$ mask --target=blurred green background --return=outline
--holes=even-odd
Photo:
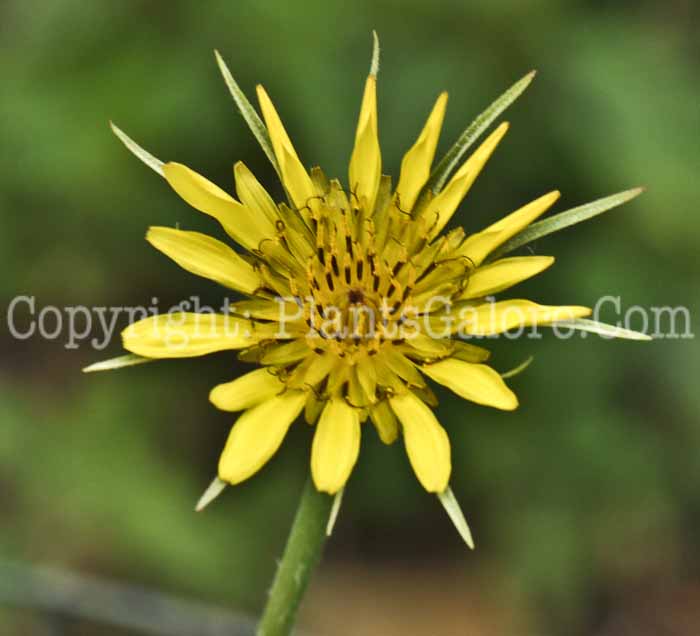
[[[380,129],[385,171],[394,174],[440,90],[451,92],[441,150],[495,97],[533,67],[540,71],[534,84],[506,114],[513,127],[465,202],[457,221],[473,231],[553,187],[563,190],[558,211],[638,184],[648,192],[622,209],[534,244],[535,252],[559,257],[554,269],[518,288],[518,294],[546,303],[593,304],[606,293],[622,297],[622,306],[688,306],[697,332],[699,255],[697,189],[700,155],[700,6],[690,0],[661,2],[361,1],[350,3],[261,1],[141,2],[5,0],[0,5],[0,287],[3,307],[0,367],[0,589],[7,600],[20,586],[10,561],[117,581],[255,616],[262,606],[308,466],[311,431],[299,423],[267,469],[196,515],[192,506],[211,479],[232,419],[207,403],[209,387],[233,377],[241,368],[230,354],[136,367],[102,375],[81,375],[82,366],[120,353],[117,337],[105,351],[65,348],[65,339],[10,338],[5,309],[17,294],[35,295],[38,310],[47,305],[129,306],[149,304],[154,296],[164,308],[193,294],[220,304],[222,290],[177,268],[142,240],[148,225],[172,225],[218,233],[216,225],[181,202],[163,181],[129,155],[107,128],[110,118],[161,159],[182,161],[231,191],[231,165],[241,158],[271,187],[275,177],[229,97],[211,53],[218,47],[248,95],[259,81],[270,91],[304,162],[345,178],[374,27],[383,46],[379,89]],[[546,331],[542,340],[494,341],[494,365],[504,371],[534,353],[535,363],[511,383],[522,401],[515,414],[490,411],[443,394],[438,414],[453,440],[453,485],[476,535],[477,551],[468,553],[435,498],[420,490],[400,443],[386,448],[367,427],[360,460],[348,488],[338,525],[304,606],[301,623],[310,633],[342,635],[695,635],[700,633],[700,362],[696,340],[687,338],[641,343],[582,338],[559,340]],[[0,600],[1,634],[138,634],[87,619]]]

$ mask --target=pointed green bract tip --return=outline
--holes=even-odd
[[[501,95],[470,123],[453,145],[437,164],[423,189],[423,194],[431,189],[434,194],[441,191],[450,175],[469,148],[493,122],[502,113],[524,92],[536,75],[534,70],[520,79]]]
[[[513,377],[521,373],[527,369],[534,360],[534,356],[530,356],[520,364],[514,368],[504,373],[500,374],[502,379],[508,379]]]
[[[145,164],[161,176],[163,176],[163,162],[148,152],[133,140],[110,120],[109,124],[112,131],[128,149],[135,156]]]
[[[616,325],[612,325],[591,319],[581,318],[576,319],[556,322],[546,326],[557,327],[563,327],[596,334],[609,339],[623,339],[641,341],[652,341],[653,337],[647,334],[624,328]]]
[[[439,501],[442,504],[457,530],[469,548],[473,550],[475,546],[471,532],[463,513],[449,485],[444,492],[438,494]]]
[[[371,64],[370,69],[370,76],[377,77],[379,69],[379,62],[380,50],[379,39],[376,31],[374,30],[372,31],[373,37],[373,48]]]
[[[275,170],[281,179],[281,173],[271,142],[267,128],[263,122],[255,109],[237,83],[219,52],[215,50],[215,56],[218,66],[235,104],[246,123],[260,145]]]
[[[343,488],[337,492],[334,497],[326,528],[326,536],[331,537],[337,518],[342,502],[344,492],[344,488]]]
[[[630,201],[644,192],[645,188],[637,187],[608,196],[565,211],[533,223],[507,241],[489,255],[488,262],[492,262],[508,253],[533,241],[571,226],[595,217]]]
[[[88,365],[82,369],[82,373],[89,373],[103,371],[113,370],[121,368],[145,363],[154,361],[154,358],[148,358],[133,354],[130,353],[113,358]]]
[[[227,485],[227,483],[222,480],[217,476],[207,488],[196,504],[195,509],[196,512],[200,512],[220,495]]]
[[[215,59],[220,70],[220,71],[228,83],[228,78],[231,74],[225,62],[218,49],[214,49]]]

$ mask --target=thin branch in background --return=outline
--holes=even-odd
[[[253,636],[256,622],[248,617],[238,615],[226,610],[201,603],[174,598],[153,590],[122,583],[109,582],[89,576],[72,573],[55,568],[34,566],[0,559],[0,604],[60,614],[129,629],[145,634],[166,636]]]

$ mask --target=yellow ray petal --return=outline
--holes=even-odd
[[[204,234],[164,227],[150,227],[146,236],[147,241],[157,249],[168,256],[184,269],[195,274],[217,282],[227,287],[250,295],[263,284],[251,265],[243,259],[232,249],[223,243]]]
[[[366,81],[364,93],[355,139],[355,144],[351,157],[349,167],[349,187],[369,216],[373,213],[381,176],[381,154],[378,137],[377,120],[376,87],[376,76],[369,75]]]
[[[514,410],[518,405],[518,401],[515,395],[506,385],[499,374],[487,365],[470,363],[451,358],[433,364],[421,366],[421,371],[435,381],[445,386],[464,399],[480,404],[504,410]]]
[[[267,298],[258,297],[248,300],[236,301],[231,310],[238,315],[259,319],[286,323],[290,323],[303,319],[301,311],[295,302],[281,298]],[[282,325],[280,329],[285,328]]]
[[[404,440],[410,462],[419,481],[427,491],[440,493],[446,491],[451,471],[450,443],[447,434],[437,420],[431,409],[411,392],[402,395],[390,398],[391,407],[402,424]]]
[[[447,93],[443,92],[438,98],[429,116],[423,129],[415,143],[404,156],[401,165],[400,176],[396,191],[399,197],[398,204],[403,211],[411,211],[419,193],[427,181],[429,176],[444,118],[447,102]]]
[[[290,426],[303,409],[306,397],[302,391],[289,391],[280,396],[274,397],[246,411],[238,418],[231,431],[219,461],[218,473],[220,479],[232,484],[240,483],[255,473],[269,460],[279,447]]]
[[[377,385],[392,392],[401,393],[405,390],[405,384],[395,372],[391,370],[382,356],[377,355],[372,358],[374,365]]]
[[[528,300],[517,299],[460,308],[456,313],[454,323],[455,329],[453,333],[458,332],[462,335],[484,336],[498,334],[512,329],[545,324],[561,320],[569,320],[589,315],[592,311],[588,308],[579,306],[545,306],[537,304]]]
[[[122,331],[123,346],[127,351],[151,358],[174,358],[199,356],[218,351],[244,348],[256,343],[258,339],[250,321],[226,315],[203,313],[183,313],[161,314],[149,317],[130,325]]]
[[[369,409],[370,416],[380,438],[383,443],[387,444],[391,444],[398,438],[398,424],[397,419],[386,400],[383,400]]]
[[[488,227],[485,231],[496,231],[500,232],[506,230],[511,231],[517,228],[517,232],[543,213],[560,198],[561,194],[558,190],[550,192],[527,204]]]
[[[466,362],[477,363],[483,362],[489,359],[490,355],[490,351],[481,347],[469,343],[458,341],[454,341],[455,350],[449,356]]]
[[[454,348],[452,342],[444,339],[438,340],[422,333],[416,333],[414,336],[407,337],[403,345],[401,345],[402,349],[410,357],[418,357],[424,359],[437,359],[445,357],[451,354]],[[436,327],[439,329],[442,323],[437,323]]]
[[[413,363],[405,356],[394,348],[387,348],[375,358],[381,358],[390,370],[408,383],[411,387],[421,387],[426,385],[423,379]]]
[[[311,179],[299,158],[283,125],[276,110],[264,88],[258,84],[257,89],[258,98],[265,122],[269,132],[275,154],[280,167],[285,187],[296,207],[300,209],[313,204],[316,192]]]
[[[372,403],[376,401],[377,372],[372,360],[368,355],[359,360],[356,367],[358,381],[365,395]]]
[[[210,392],[209,399],[218,409],[232,412],[247,409],[260,403],[284,391],[285,385],[270,368],[260,368],[246,374],[230,382],[217,385]]]
[[[524,257],[513,257],[501,259],[490,264],[480,267],[469,276],[467,287],[458,298],[464,300],[477,298],[499,292],[511,287],[520,282],[538,274],[553,264],[555,259],[548,256],[526,256]]]
[[[334,368],[340,363],[340,359],[334,353],[328,352],[320,354],[309,352],[305,360],[303,360],[285,380],[290,388],[305,388],[314,387],[326,378]]]
[[[287,365],[303,359],[312,354],[312,351],[305,338],[299,338],[283,343],[277,343],[273,344],[268,348],[260,359],[261,363],[268,365]]]
[[[251,210],[234,199],[223,190],[205,178],[182,164],[171,162],[163,165],[163,174],[170,185],[184,201],[196,209],[217,219],[229,236],[248,249],[256,249],[263,239],[275,237],[274,228],[269,224],[264,224]]]
[[[241,160],[234,165],[234,175],[236,187],[236,192],[242,203],[257,215],[262,214],[266,220],[274,230],[275,224],[279,219],[278,209],[270,195]]]
[[[351,407],[341,398],[332,398],[326,405],[317,423],[312,447],[311,468],[313,479],[318,490],[334,494],[344,486],[357,460],[360,446],[360,424],[359,411]]]
[[[365,408],[372,404],[376,399],[374,394],[368,394],[359,380],[358,367],[357,365],[353,365],[350,370],[348,380],[345,396],[349,404],[355,407],[360,407]]]
[[[308,395],[304,411],[304,419],[308,425],[313,425],[317,420],[323,408],[324,404],[316,395],[312,390]]]
[[[559,191],[553,191],[529,203],[480,232],[469,236],[460,249],[460,254],[469,258],[475,266],[479,266],[490,252],[523,229],[549,209],[560,196]]]
[[[505,121],[487,138],[454,175],[442,191],[430,201],[423,213],[429,223],[436,218],[436,222],[432,229],[432,234],[437,235],[444,227],[450,219],[478,176],[498,144],[508,130],[509,124]]]

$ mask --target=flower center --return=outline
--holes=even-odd
[[[293,211],[281,204],[277,239],[265,242],[260,247],[260,270],[269,290],[279,296],[294,300],[308,329],[306,335],[309,346],[316,351],[330,351],[352,363],[366,356],[375,354],[388,344],[402,342],[416,333],[415,320],[430,313],[451,302],[464,288],[472,264],[455,254],[466,236],[460,227],[438,238],[433,237],[434,219],[426,219],[418,212],[409,213],[400,209],[398,195],[391,196],[387,187],[370,214],[352,193],[347,195],[337,181],[330,181],[323,196],[315,197],[303,210]]]

